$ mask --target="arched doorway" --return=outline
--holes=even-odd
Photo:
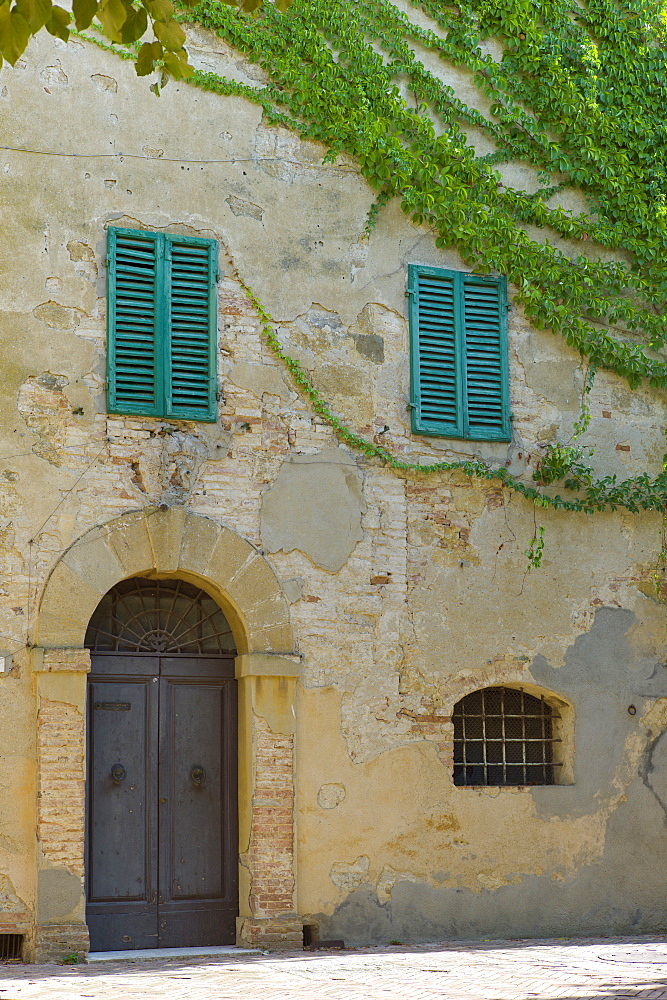
[[[88,721],[86,915],[93,950],[104,951],[156,947],[206,946],[235,943],[238,908],[237,726],[234,637],[223,613],[210,595],[183,580],[135,578],[122,581],[104,596],[90,620],[85,642],[92,655],[88,689]]]

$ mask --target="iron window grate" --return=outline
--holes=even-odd
[[[4,962],[11,961],[18,961],[22,960],[23,941],[23,935],[19,934],[6,934],[0,934],[0,961]]]
[[[454,735],[454,784],[458,786],[503,786],[550,785],[555,783],[555,768],[562,765],[554,760],[554,744],[562,741],[554,735],[553,720],[559,718],[558,713],[544,700],[517,689],[494,687],[470,693],[456,704],[453,713]]]

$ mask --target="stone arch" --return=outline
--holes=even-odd
[[[118,582],[132,576],[180,577],[196,584],[217,600],[230,622],[239,653],[293,655],[294,641],[289,619],[289,606],[274,572],[260,551],[236,532],[204,516],[186,512],[182,507],[133,512],[114,519],[85,533],[63,554],[48,578],[40,604],[37,645],[45,649],[82,648],[88,623],[101,598]]]
[[[295,948],[302,943],[302,923],[296,912],[296,862],[294,851],[294,742],[296,727],[296,684],[301,670],[289,618],[289,606],[276,575],[260,551],[234,531],[208,518],[177,507],[131,512],[87,531],[62,554],[46,582],[39,608],[36,643],[31,650],[37,697],[37,835],[40,847],[37,863],[37,916],[28,953],[39,961],[50,960],[67,951],[85,954],[88,947],[84,892],[84,801],[86,752],[85,711],[90,652],[85,646],[86,627],[103,596],[120,581],[136,576],[185,579],[209,593],[219,603],[232,629],[238,654],[235,661],[239,690],[239,855],[240,889],[237,943]]]

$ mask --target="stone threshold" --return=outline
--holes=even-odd
[[[91,963],[115,961],[141,961],[159,959],[209,957],[246,955],[262,953],[260,949],[252,949],[233,946],[213,946],[209,947],[193,947],[144,949],[88,953],[87,962]]]

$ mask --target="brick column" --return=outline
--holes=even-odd
[[[300,668],[298,661],[270,654],[247,654],[237,658],[237,674],[239,686],[239,771],[240,915],[237,928],[237,940],[239,944],[277,948],[301,948],[303,939],[303,923],[294,910],[296,885],[294,783],[295,691]]]
[[[37,913],[34,940],[34,961],[50,961],[71,954],[85,955],[88,950],[88,933],[85,921],[84,868],[85,778],[85,726],[86,676],[90,669],[90,655],[87,649],[34,649],[33,666],[36,675],[38,707],[37,729],[38,804],[37,811],[38,862]]]

